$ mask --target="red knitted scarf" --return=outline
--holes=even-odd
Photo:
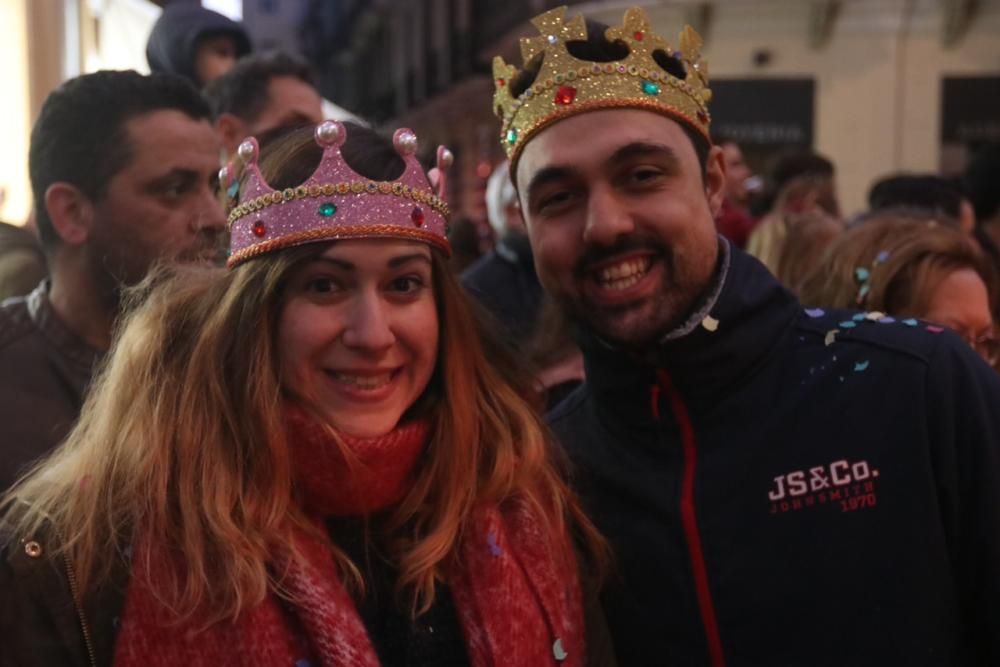
[[[277,554],[269,565],[277,572],[287,572],[282,582],[294,603],[284,602],[272,593],[262,603],[244,611],[236,621],[216,624],[203,631],[177,625],[146,581],[156,581],[170,566],[164,549],[138,541],[115,653],[115,667],[221,667],[272,666],[373,667],[380,664],[352,599],[342,585],[327,542],[297,530],[294,544],[302,559]],[[479,506],[462,532],[458,564],[448,579],[473,667],[538,667],[548,665],[582,666],[585,662],[580,591],[572,551],[566,536],[544,535],[534,509],[525,501],[513,498],[499,506]],[[301,411],[290,408],[288,420],[298,483],[307,510],[321,525],[324,516],[366,514],[392,505],[404,496],[414,466],[426,447],[429,427],[426,422],[411,423],[377,439],[341,438],[356,456],[358,465],[348,466],[328,433]]]

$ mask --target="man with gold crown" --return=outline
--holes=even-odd
[[[804,307],[755,260],[717,236],[713,219],[723,199],[726,176],[722,152],[709,140],[709,80],[700,37],[688,26],[675,46],[653,31],[643,10],[629,9],[621,25],[609,28],[569,17],[562,7],[534,19],[539,35],[522,40],[523,69],[494,60],[494,104],[543,285],[574,319],[586,361],[587,383],[552,413],[552,425],[575,461],[578,485],[595,520],[615,547],[618,571],[608,582],[603,601],[621,665],[955,665],[1000,663],[1000,381],[958,337],[919,320]],[[877,267],[859,267],[859,290]]]

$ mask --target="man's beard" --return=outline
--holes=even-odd
[[[649,295],[631,303],[610,306],[596,304],[588,298],[586,289],[575,289],[570,293],[553,295],[560,307],[575,324],[591,331],[606,342],[631,348],[643,349],[657,344],[667,333],[681,324],[689,316],[705,286],[705,281],[692,263],[699,258],[680,256],[658,239],[632,235],[613,246],[589,246],[575,265],[573,273],[575,285],[579,286],[594,280],[592,267],[597,263],[617,255],[633,252],[649,253],[653,263],[649,270],[658,264],[660,271],[660,284]]]

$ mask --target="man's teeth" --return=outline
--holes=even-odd
[[[359,388],[366,389],[374,389],[389,383],[391,379],[391,373],[387,373],[375,376],[362,376],[346,374],[333,371],[332,375],[338,381],[347,384],[351,384]]]
[[[651,259],[647,257],[638,259],[627,260],[617,264],[606,267],[597,272],[597,279],[601,287],[607,289],[622,290],[632,286],[641,280],[648,271],[651,265]]]

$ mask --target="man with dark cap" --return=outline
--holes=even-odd
[[[252,49],[248,34],[241,25],[220,14],[193,3],[182,3],[167,6],[153,27],[146,47],[146,57],[152,72],[169,73],[183,76],[200,88],[227,72],[239,58],[250,53]]]

